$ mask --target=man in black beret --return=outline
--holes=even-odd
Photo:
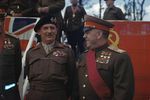
[[[125,16],[120,8],[116,7],[114,4],[115,0],[104,0],[106,3],[107,7],[104,13],[104,15],[103,19],[106,20],[125,20]]]
[[[56,41],[56,37],[58,29],[57,25],[57,21],[56,17],[50,16],[46,17],[41,18],[34,28],[35,32],[41,36],[41,42],[35,48],[31,48],[27,53],[26,60],[26,73],[29,78],[30,88],[29,92],[26,97],[26,100],[68,100],[69,97],[72,96],[73,92],[73,87],[75,71],[75,62],[72,50],[66,46]]]
[[[19,39],[16,38],[7,33],[5,33],[4,28],[4,19],[7,14],[6,12],[7,8],[7,5],[0,3],[0,100],[20,100],[20,97],[18,89],[18,82],[21,71],[21,52],[20,43]]]
[[[132,64],[130,58],[127,53],[127,52],[116,47],[108,45],[108,38],[110,27],[111,29],[114,25],[113,24],[103,20],[90,16],[86,15],[84,25],[85,29],[84,37],[85,39],[86,45],[88,49],[85,53],[82,54],[78,61],[78,70],[79,90],[79,94],[80,100],[133,100],[134,88],[134,81]]]

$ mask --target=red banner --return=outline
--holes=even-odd
[[[117,22],[112,22],[115,24],[115,28],[112,30],[111,31],[112,34],[111,35],[109,38],[110,42],[115,45],[119,46],[119,48],[121,48],[127,51],[129,54],[133,63],[135,78],[135,99],[133,100],[150,100],[150,43],[150,22],[135,22],[123,21],[119,21]]]

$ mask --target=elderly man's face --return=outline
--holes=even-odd
[[[52,24],[44,24],[40,29],[38,32],[38,34],[42,35],[41,36],[42,42],[48,44],[50,44],[55,41],[57,33],[57,30],[56,25]]]
[[[98,41],[99,37],[98,39],[99,34],[97,30],[95,29],[91,29],[93,30],[87,31],[85,32],[83,37],[85,38],[86,46],[88,49],[94,49],[95,45]]]

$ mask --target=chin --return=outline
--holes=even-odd
[[[89,48],[90,48],[90,44],[86,43],[86,47]]]

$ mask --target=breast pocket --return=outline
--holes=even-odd
[[[55,58],[51,59],[51,65],[50,70],[52,70],[52,74],[54,75],[63,76],[66,74],[67,60],[65,57],[53,57]]]

